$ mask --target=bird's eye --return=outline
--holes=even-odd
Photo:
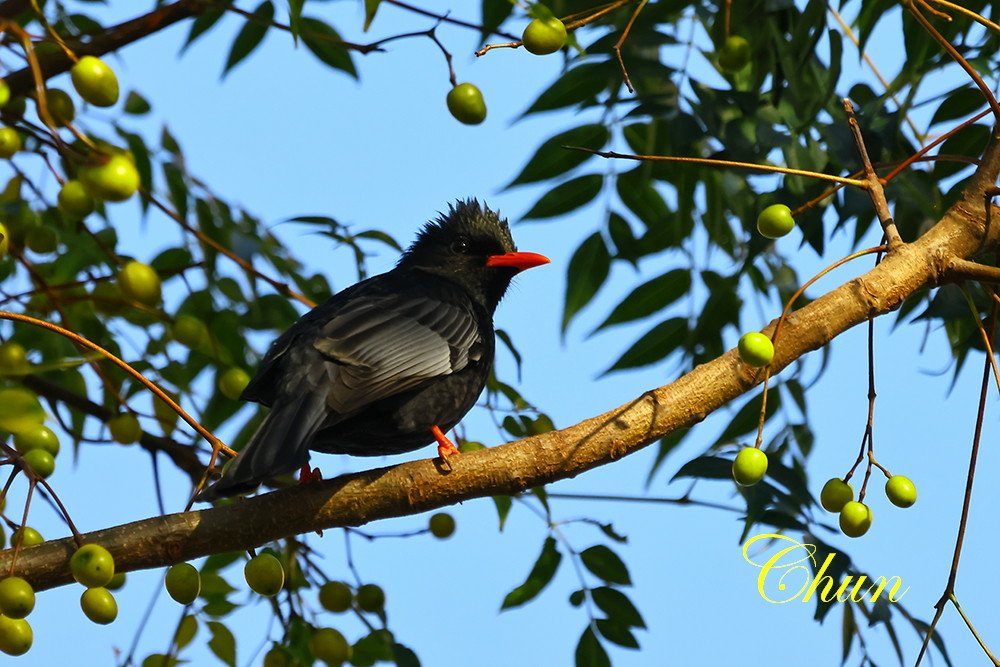
[[[463,236],[458,236],[453,242],[451,248],[454,253],[461,254],[467,254],[469,251],[469,242],[467,238]]]

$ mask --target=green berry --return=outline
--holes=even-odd
[[[263,661],[263,667],[292,667],[293,663],[291,658],[286,651],[279,646],[275,645],[265,654]]]
[[[854,496],[853,489],[850,484],[838,478],[831,478],[824,485],[821,491],[820,500],[822,507],[829,512],[839,513],[847,503],[853,500]]]
[[[28,526],[24,526],[15,530],[11,537],[11,545],[14,546],[20,545],[24,547],[32,546],[44,542],[44,539],[38,531]]]
[[[84,56],[71,68],[71,80],[78,94],[86,101],[96,106],[107,107],[114,105],[119,97],[119,84],[115,73],[108,65],[98,58],[93,56]]]
[[[773,359],[774,353],[774,348],[770,338],[763,334],[758,332],[750,332],[745,334],[739,339],[738,346],[738,351],[741,358],[747,365],[758,368],[770,364]]]
[[[15,342],[9,341],[0,345],[0,375],[9,376],[21,376],[27,374],[31,368],[24,347]]]
[[[757,228],[760,234],[770,239],[776,239],[785,236],[793,229],[795,225],[791,210],[787,205],[781,204],[774,204],[763,209],[757,219]]]
[[[0,77],[0,108],[6,105],[10,100],[11,96],[11,92],[9,86],[5,80]]]
[[[351,659],[352,648],[343,635],[337,630],[330,628],[322,628],[315,631],[310,641],[310,647],[313,654],[316,658],[330,665],[338,665]]]
[[[869,529],[872,523],[872,513],[869,507],[863,503],[858,501],[850,501],[845,504],[840,513],[839,523],[842,531],[845,535],[854,538],[864,535]]]
[[[23,455],[25,463],[38,475],[43,478],[47,478],[54,472],[55,466],[55,461],[53,456],[47,451],[40,449],[31,449]]]
[[[219,391],[226,397],[232,400],[237,400],[246,388],[250,381],[250,377],[242,368],[230,368],[220,375],[217,382]]]
[[[33,641],[33,634],[30,624],[24,619],[13,619],[0,615],[0,652],[13,656],[21,656],[31,648]]]
[[[58,232],[51,227],[44,225],[33,225],[27,232],[25,239],[25,246],[32,251],[39,254],[47,254],[55,252],[58,248],[59,238]]]
[[[768,465],[767,455],[760,449],[753,447],[744,447],[738,453],[733,462],[732,473],[734,480],[741,486],[751,486],[759,482],[765,476]]]
[[[245,566],[244,571],[245,578],[250,588],[257,593],[266,597],[272,597],[280,591],[284,582],[284,572],[280,562],[274,555],[267,553],[262,553],[250,559]]]
[[[885,487],[885,492],[889,500],[895,505],[902,508],[907,508],[913,505],[917,499],[917,490],[913,482],[907,477],[900,475],[894,475],[887,480]]]
[[[105,587],[108,589],[113,591],[121,589],[125,585],[126,581],[126,576],[124,572],[116,572],[112,578],[109,582]]]
[[[200,593],[201,587],[200,573],[191,563],[178,563],[168,569],[165,579],[165,587],[170,597],[180,604],[187,605],[193,603]]]
[[[448,109],[453,116],[462,123],[469,125],[476,125],[481,123],[485,120],[487,112],[484,100],[481,91],[474,85],[470,83],[461,83],[452,88],[449,92],[446,99]]]
[[[73,555],[70,560],[71,571],[76,581],[90,588],[106,586],[114,576],[115,568],[113,556],[102,546],[92,543],[83,545]]]
[[[351,603],[353,599],[353,594],[350,588],[346,583],[337,581],[330,581],[321,586],[319,590],[319,601],[325,610],[339,613],[347,610],[351,607]]]
[[[208,331],[204,322],[198,318],[190,315],[178,315],[170,329],[175,340],[185,346],[192,349],[197,348],[204,344],[208,339]]]
[[[16,433],[14,439],[14,443],[17,450],[23,454],[25,454],[32,450],[39,449],[43,450],[54,456],[58,455],[60,448],[58,437],[53,431],[44,425],[38,424]]]
[[[99,199],[115,202],[128,200],[138,190],[140,183],[140,176],[134,162],[127,155],[120,153],[115,153],[111,155],[94,155],[87,164],[80,167],[78,174],[79,179],[90,194]]]
[[[558,19],[553,17],[547,19],[537,18],[531,21],[522,33],[522,41],[526,50],[535,55],[546,55],[556,52],[564,46],[567,40],[567,33],[565,25]]]
[[[112,623],[118,615],[118,608],[116,600],[110,591],[102,587],[90,587],[82,595],[80,601],[81,607],[87,617],[94,623],[105,625]]]
[[[71,97],[64,91],[60,89],[52,88],[46,90],[45,95],[46,104],[48,112],[55,126],[62,127],[69,125],[75,119],[75,105]]]
[[[385,595],[383,589],[375,584],[364,584],[358,588],[356,599],[359,607],[362,611],[374,613],[382,610],[385,603]]]
[[[35,605],[35,594],[31,585],[21,577],[11,576],[0,581],[0,613],[11,619],[22,619],[29,615]]]
[[[79,180],[67,180],[61,188],[57,196],[57,206],[68,217],[75,220],[81,219],[93,212],[95,205],[94,199]]]
[[[456,521],[450,514],[441,512],[433,514],[429,521],[429,529],[433,536],[439,539],[446,539],[452,536],[456,528]]]
[[[727,39],[718,53],[718,62],[720,67],[724,72],[733,73],[740,71],[750,62],[751,50],[750,44],[745,38],[733,35],[727,38]]]
[[[133,260],[126,263],[118,275],[118,285],[122,295],[126,298],[144,305],[151,306],[158,304],[162,296],[161,282],[156,270],[146,264]]]
[[[0,127],[0,158],[5,159],[9,159],[22,149],[22,142],[19,134],[14,128],[8,127]]]
[[[108,425],[111,436],[114,441],[123,444],[131,444],[138,442],[142,435],[142,428],[136,416],[131,413],[122,413],[110,419]]]

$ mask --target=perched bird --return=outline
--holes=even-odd
[[[550,262],[543,255],[516,251],[507,222],[476,200],[458,201],[447,213],[426,224],[392,270],[362,281],[338,293],[300,318],[293,326],[273,342],[241,399],[267,405],[271,410],[238,456],[224,468],[221,478],[198,496],[203,501],[250,491],[269,478],[307,466],[310,450],[364,456],[406,453],[436,441],[442,458],[458,451],[445,435],[473,406],[482,392],[495,355],[493,314],[516,272]]]

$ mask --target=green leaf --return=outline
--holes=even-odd
[[[595,332],[610,326],[646,317],[664,308],[689,292],[691,285],[690,271],[684,269],[675,269],[644,283],[636,288],[618,304],[612,312],[594,331]]]
[[[567,270],[567,285],[561,329],[564,335],[571,320],[594,296],[607,279],[610,270],[611,258],[601,234],[596,231],[578,247],[570,261]]]
[[[302,11],[306,0],[287,0],[289,17],[289,27],[295,44],[297,45],[299,39],[301,27],[301,19]]]
[[[987,104],[980,90],[974,86],[968,85],[956,89],[948,93],[935,112],[931,121],[931,126],[940,123],[966,117]]]
[[[672,481],[680,478],[687,477],[710,479],[732,479],[732,460],[715,456],[699,456],[684,464],[672,477]]]
[[[245,58],[261,43],[274,17],[274,6],[270,0],[265,0],[252,14],[238,33],[233,43],[223,71],[223,76]]]
[[[525,220],[546,218],[558,216],[574,210],[592,201],[599,193],[603,184],[603,176],[594,174],[577,177],[555,187],[540,198],[524,217]]]
[[[212,637],[208,642],[208,646],[219,659],[230,667],[236,667],[236,653],[235,638],[229,629],[223,624],[217,621],[209,621],[206,623],[211,633]]]
[[[591,590],[591,594],[595,604],[610,618],[629,627],[645,628],[646,626],[639,612],[627,596],[617,589],[605,586]]]
[[[568,149],[564,146],[578,146],[596,150],[602,148],[608,141],[610,134],[606,126],[602,124],[588,124],[556,135],[545,141],[538,149],[519,174],[507,187],[550,179],[567,172],[593,156],[585,152]]]
[[[393,661],[395,662],[396,667],[420,667],[420,662],[415,652],[406,646],[395,642],[392,646]]]
[[[353,78],[357,79],[357,72],[348,50],[344,47],[340,36],[335,29],[324,22],[314,18],[304,17],[301,21],[301,39],[308,49],[320,60],[332,68],[343,71]]]
[[[569,70],[537,98],[524,115],[563,108],[569,106],[594,101],[598,93],[605,89],[616,77],[620,77],[615,65],[609,60],[595,63],[586,63]]]
[[[224,7],[216,6],[208,6],[199,14],[192,24],[191,29],[184,44],[181,49],[181,55],[198,38],[214,26],[225,13]]]
[[[550,536],[546,538],[541,552],[525,582],[510,592],[505,598],[501,607],[501,611],[522,605],[536,597],[550,582],[557,570],[562,558],[561,554],[557,548],[555,539]]]
[[[483,29],[480,35],[480,40],[485,41],[511,14],[515,4],[509,0],[482,0],[482,20],[481,24]]]
[[[682,345],[688,334],[687,321],[683,318],[678,317],[669,319],[657,325],[638,340],[610,367],[604,373],[625,369],[639,367],[651,364],[663,359]]]
[[[192,615],[189,614],[184,616],[179,624],[174,638],[174,642],[179,650],[185,647],[193,640],[197,633],[198,627],[197,619]]]
[[[627,568],[618,555],[605,545],[595,545],[581,552],[580,557],[585,567],[596,576],[607,582],[623,585],[630,585],[631,581]]]
[[[611,619],[597,619],[596,624],[599,631],[603,637],[616,644],[627,648],[638,649],[640,646],[628,626],[617,622]]]
[[[365,0],[365,19],[363,27],[364,32],[368,31],[374,19],[382,0]]]
[[[130,91],[126,97],[123,108],[124,113],[135,115],[142,115],[147,113],[151,110],[151,106],[147,100],[140,94],[135,91]]]
[[[589,625],[582,635],[575,651],[575,667],[611,667],[611,662],[606,652],[590,626]]]
[[[498,530],[502,532],[504,528],[506,521],[512,506],[512,500],[510,496],[497,495],[492,497],[497,509],[499,524]]]

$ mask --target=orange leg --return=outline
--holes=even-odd
[[[307,462],[300,470],[299,477],[299,485],[322,479],[322,474],[319,468],[311,468]]]
[[[435,425],[430,430],[438,444],[438,456],[443,460],[447,460],[448,457],[459,453],[459,451],[447,436],[441,431],[439,427]]]

